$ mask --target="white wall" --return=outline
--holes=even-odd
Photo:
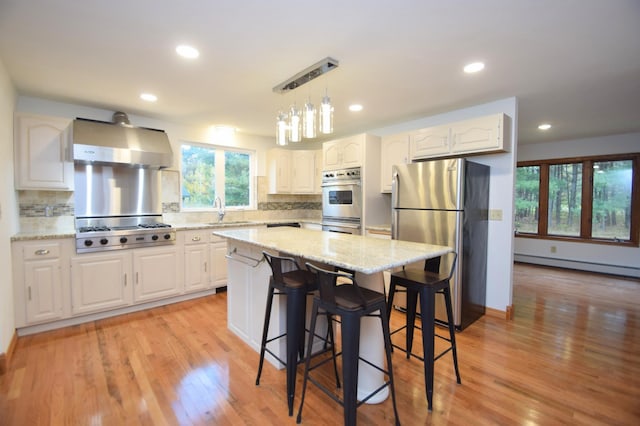
[[[621,247],[597,244],[566,242],[562,241],[521,238],[515,237],[515,260],[539,264],[623,275],[636,277],[640,277],[640,247]],[[557,142],[553,142],[523,145],[519,147],[517,161],[523,161],[615,154],[635,153],[640,152],[640,133],[631,133]],[[556,249],[556,253],[551,253],[552,246]]]
[[[514,207],[513,193],[514,193],[517,138],[517,98],[507,98],[501,100],[454,111],[382,128],[373,130],[369,133],[381,136],[393,134],[498,113],[505,113],[510,119],[510,150],[506,153],[474,156],[473,161],[491,166],[489,209],[501,210],[503,220],[489,222],[489,233],[487,275],[487,306],[496,310],[505,311],[512,302]]]
[[[5,182],[0,187],[0,268],[2,275],[0,282],[0,353],[6,353],[15,329],[13,301],[13,286],[10,238],[17,230],[18,219],[16,193],[13,188],[13,114],[16,101],[16,93],[2,62],[0,59],[0,181]]]

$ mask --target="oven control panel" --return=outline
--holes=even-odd
[[[353,168],[337,170],[327,171],[322,173],[322,181],[326,183],[338,181],[343,180],[360,180],[361,176],[361,170],[358,166],[358,168]]]
[[[168,228],[160,228],[156,229],[151,229],[137,230],[133,232],[129,231],[117,231],[95,232],[82,233],[76,235],[76,253],[82,253],[95,252],[108,250],[123,249],[154,246],[168,244],[175,244],[176,238],[175,230]]]

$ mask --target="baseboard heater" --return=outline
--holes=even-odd
[[[640,268],[591,262],[553,258],[543,256],[539,256],[520,254],[515,253],[514,256],[514,261],[518,262],[571,269],[608,274],[636,278],[640,278]]]

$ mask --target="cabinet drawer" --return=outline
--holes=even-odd
[[[184,236],[184,245],[196,244],[200,244],[209,242],[210,231],[205,229],[200,230],[185,231]]]
[[[61,250],[59,243],[36,243],[32,244],[28,244],[23,247],[23,256],[24,260],[29,260],[48,259],[59,258]]]
[[[212,243],[226,242],[226,238],[221,237],[216,235],[210,234],[209,239],[210,237],[209,241]]]

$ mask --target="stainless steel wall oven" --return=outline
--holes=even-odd
[[[362,234],[362,196],[363,198],[361,172],[360,168],[345,169],[323,172],[322,179],[322,218],[323,230],[335,232],[339,232],[351,234]]]

